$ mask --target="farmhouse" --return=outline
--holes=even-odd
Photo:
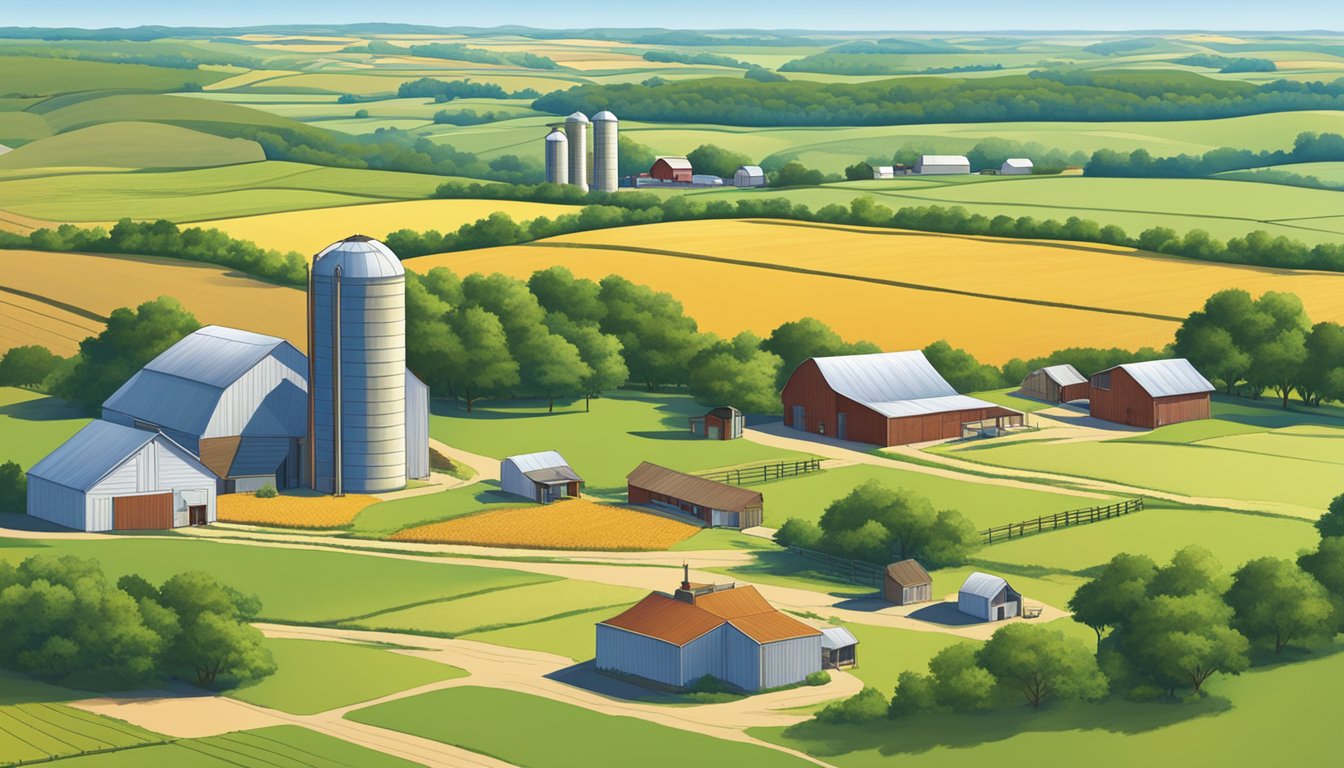
[[[911,558],[887,565],[885,573],[883,592],[886,601],[899,605],[908,605],[932,601],[932,579],[925,569],[916,561]]]
[[[651,168],[649,173],[652,178],[665,182],[692,183],[693,170],[690,162],[684,157],[658,157]]]
[[[731,406],[721,406],[713,409],[702,416],[689,417],[690,431],[694,434],[715,440],[725,440],[741,438],[745,424],[745,419],[741,411]]]
[[[822,665],[824,669],[843,669],[857,666],[856,650],[859,641],[849,630],[842,627],[827,627],[821,629]]]
[[[782,392],[785,425],[802,431],[882,446],[891,446],[961,437],[964,425],[990,421],[999,429],[1022,424],[1023,414],[982,400],[958,394],[931,365],[920,350],[899,352],[812,358],[801,364],[792,374]]]
[[[734,172],[733,182],[735,187],[743,188],[762,187],[766,185],[766,178],[763,170],[760,166],[750,165],[745,165],[740,167]]]
[[[1089,383],[1090,412],[1093,417],[1126,425],[1153,428],[1188,421],[1210,418],[1210,394],[1215,388],[1186,359],[1179,358],[1124,364],[1093,374]]]
[[[984,621],[996,621],[1015,617],[1022,613],[1022,595],[1011,588],[1003,578],[979,572],[974,572],[969,575],[958,593],[958,610]]]
[[[751,586],[693,584],[685,580],[672,596],[654,591],[631,608],[596,625],[596,668],[636,677],[665,686],[683,688],[708,675],[750,692],[799,683],[822,667],[823,637],[820,631],[776,610]]]
[[[678,472],[645,461],[628,475],[628,503],[646,505],[692,515],[712,527],[723,527],[743,529],[761,526],[763,511],[763,495],[758,492]]]
[[[1002,175],[1029,175],[1033,173],[1034,167],[1032,160],[1025,158],[1008,158],[1001,166],[999,172]]]
[[[1070,364],[1043,367],[1032,372],[1025,377],[1020,386],[1019,394],[1038,400],[1055,403],[1062,403],[1086,399],[1090,396],[1088,380]]]
[[[30,515],[70,528],[87,531],[165,529],[211,523],[216,517],[216,476],[188,450],[164,434],[95,419],[27,472],[27,508]]]
[[[964,156],[940,155],[922,155],[915,165],[914,172],[921,175],[940,175],[967,174],[971,172],[969,159]]]
[[[584,482],[557,451],[544,451],[508,457],[502,461],[500,467],[501,488],[506,493],[520,496],[539,503],[549,503],[560,499],[576,497],[580,495],[580,487]]]

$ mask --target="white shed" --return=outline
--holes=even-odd
[[[734,173],[733,182],[735,187],[743,188],[758,187],[765,186],[766,182],[765,174],[763,170],[760,166],[750,165],[740,166]]]
[[[91,531],[161,529],[207,524],[216,520],[216,476],[192,454],[165,434],[94,420],[28,471],[27,506],[29,515],[78,530]]]
[[[873,169],[873,178],[876,180],[893,179],[895,175],[895,170],[894,166],[875,166]]]
[[[509,457],[501,462],[500,473],[501,489],[506,493],[520,496],[539,503],[549,503],[562,498],[579,496],[579,488],[584,482],[557,451],[543,451]]]
[[[940,175],[967,174],[971,172],[969,159],[965,156],[937,155],[922,155],[915,165],[915,173],[922,175]]]
[[[958,593],[958,610],[983,621],[994,621],[1012,618],[1021,614],[1022,595],[1011,588],[1003,578],[980,572],[974,572],[969,575]]]
[[[1029,175],[1033,173],[1034,169],[1033,161],[1027,158],[1008,158],[1002,165],[1000,169],[1000,175]]]

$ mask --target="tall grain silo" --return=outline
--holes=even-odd
[[[569,158],[569,183],[579,187],[587,192],[588,188],[587,133],[590,122],[586,115],[580,112],[576,112],[567,117],[565,123],[565,131],[568,140]]]
[[[322,493],[375,493],[401,489],[406,483],[405,273],[399,259],[386,245],[374,239],[357,234],[329,246],[315,257],[309,275],[309,461],[311,486]]]
[[[545,180],[550,183],[557,184],[567,184],[569,180],[569,162],[568,141],[564,132],[555,126],[545,138]]]
[[[615,192],[618,187],[618,121],[615,115],[608,111],[603,111],[592,117],[593,129],[593,188],[603,192]]]

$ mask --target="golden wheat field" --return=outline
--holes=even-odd
[[[278,527],[324,529],[348,525],[363,510],[379,500],[375,497],[363,495],[321,496],[280,495],[273,498],[259,498],[252,494],[241,493],[220,495],[217,500],[217,515],[220,522]]]
[[[1314,320],[1344,320],[1344,274],[1312,273],[1210,264],[1095,244],[1042,241],[1020,241],[891,230],[750,220],[671,223],[578,233],[533,244],[408,259],[407,266],[418,271],[444,265],[462,273],[498,271],[521,277],[558,263],[589,279],[616,273],[674,294],[704,329],[728,336],[745,329],[764,334],[782,322],[810,315],[827,322],[846,337],[869,339],[888,349],[916,348],[942,338],[991,362],[1048,353],[1068,346],[1161,346],[1171,342],[1178,322],[1219,288],[1242,287],[1256,294],[1272,289],[1300,294]],[[703,255],[736,263],[697,260],[676,254]],[[834,273],[830,276],[786,271],[794,268]],[[866,279],[898,282],[901,286],[862,281]],[[670,254],[642,252],[638,249],[656,249]]]
[[[64,304],[105,317],[118,307],[131,307],[164,295],[178,299],[203,324],[221,324],[286,338],[303,350],[306,346],[304,294],[297,289],[270,284],[221,267],[167,259],[16,250],[0,252],[0,290],[0,300],[12,305],[21,301],[11,291],[17,291],[47,298],[52,304],[28,301],[48,318],[40,321],[29,316],[24,324],[4,325],[0,352],[21,344],[42,344],[65,355],[74,350],[78,340],[101,330],[102,324],[59,309]],[[5,315],[20,311],[12,308]]]
[[[567,499],[543,506],[489,511],[400,531],[389,538],[405,541],[518,548],[578,550],[662,550],[688,538],[700,530],[699,526],[624,507],[596,503],[581,499]]]
[[[35,344],[45,347],[57,355],[68,356],[76,352],[80,341],[101,331],[103,324],[80,314],[27,297],[0,290],[0,354],[13,347]]]

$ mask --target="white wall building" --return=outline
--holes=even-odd
[[[1001,175],[1029,175],[1033,173],[1034,169],[1033,161],[1027,158],[1008,158],[1002,165],[999,171]]]
[[[557,451],[543,451],[508,457],[501,462],[500,477],[502,491],[540,503],[549,503],[563,498],[579,496],[583,481]]]
[[[766,177],[764,171],[760,166],[752,165],[745,165],[740,167],[734,172],[733,182],[735,187],[743,188],[762,187],[766,185]]]
[[[1011,588],[1003,578],[980,572],[973,572],[968,577],[958,593],[958,608],[961,612],[975,617],[983,621],[996,621],[1012,618],[1022,613],[1022,595]]]
[[[967,174],[971,172],[969,159],[964,156],[938,155],[922,155],[916,163],[914,173],[922,175],[942,175]]]

